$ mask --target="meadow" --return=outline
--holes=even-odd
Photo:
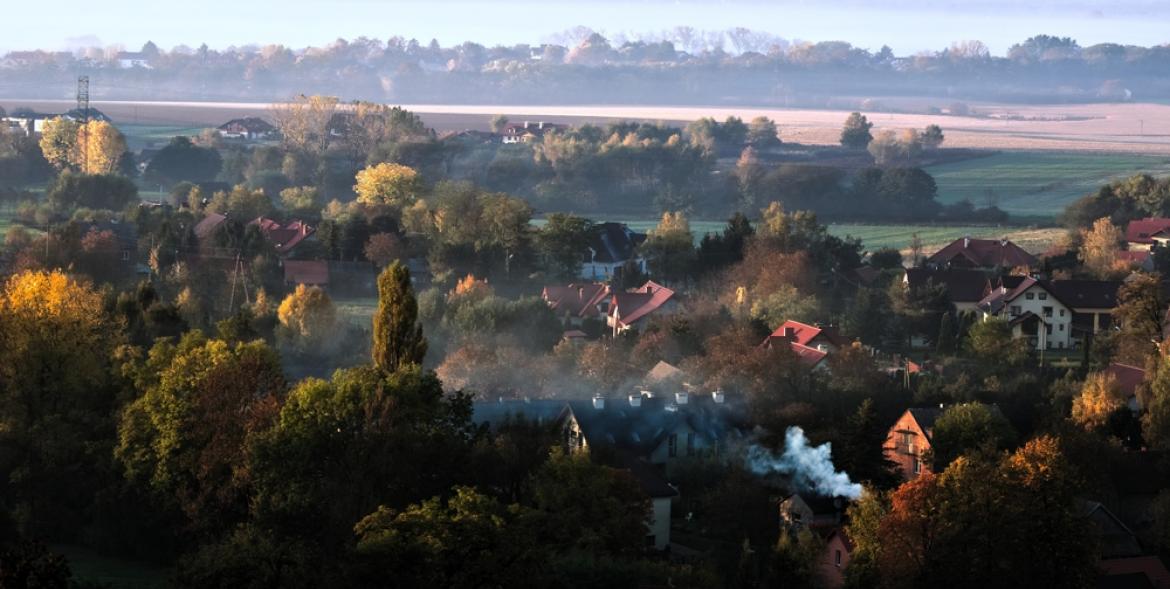
[[[1011,215],[1014,221],[1033,219],[1050,221],[1057,217],[1070,202],[1092,192],[1105,183],[1139,173],[1158,175],[1170,174],[1170,157],[1115,153],[1039,152],[1001,152],[990,155],[926,168],[938,184],[939,200],[946,204],[967,200],[978,206],[994,203]]]

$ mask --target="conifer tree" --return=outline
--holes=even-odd
[[[418,305],[411,283],[409,270],[398,261],[385,268],[378,278],[379,304],[373,319],[373,335],[372,356],[375,366],[388,374],[410,365],[421,365],[427,350],[427,343],[418,320]]]

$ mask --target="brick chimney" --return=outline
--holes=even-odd
[[[785,327],[783,336],[785,340],[790,341],[795,341],[796,337],[796,329],[793,327]]]

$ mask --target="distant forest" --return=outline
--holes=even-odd
[[[920,109],[965,114],[963,101],[1035,103],[1145,101],[1170,99],[1170,45],[1149,47],[1109,44],[1081,47],[1073,38],[1038,35],[1011,47],[1005,56],[993,56],[980,41],[964,41],[938,51],[898,57],[886,46],[875,53],[844,42],[797,43],[745,28],[713,33],[682,28],[652,37],[610,40],[585,28],[566,32],[554,44],[487,47],[469,41],[453,48],[401,38],[339,40],[327,46],[294,49],[278,45],[233,47],[221,50],[180,46],[167,52],[148,42],[140,51],[127,52],[118,47],[82,49],[71,52],[19,51],[0,57],[0,98],[72,98],[76,75],[94,77],[94,99],[217,100],[277,100],[296,94],[321,94],[384,102],[450,104],[690,104],[887,109],[897,97],[929,98]]]

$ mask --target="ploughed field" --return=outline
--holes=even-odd
[[[946,146],[995,150],[1053,150],[1170,155],[1170,105],[1125,103],[1077,105],[971,105],[974,116],[958,116],[898,113],[866,113],[877,129],[922,128],[932,123],[940,125],[947,135]],[[439,131],[471,129],[487,130],[491,116],[503,113],[515,121],[530,119],[572,123],[592,122],[599,123],[620,119],[685,122],[708,116],[720,119],[733,115],[748,119],[761,115],[773,118],[778,123],[782,140],[815,145],[835,145],[847,111],[710,106],[706,107],[479,105],[401,105],[421,115],[425,122]],[[118,123],[184,127],[214,127],[234,117],[268,115],[271,104],[263,103],[95,101],[91,103]],[[0,105],[9,110],[22,106],[45,112],[66,111],[74,103],[66,100],[3,100]]]

